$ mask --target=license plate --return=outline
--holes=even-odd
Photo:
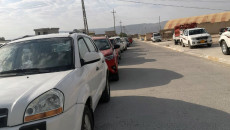
[[[200,43],[205,43],[205,40],[201,40]]]

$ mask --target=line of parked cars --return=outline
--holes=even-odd
[[[0,95],[0,130],[93,130],[94,124],[93,113],[99,101],[104,102],[110,102],[110,76],[116,80],[119,80],[118,67],[119,58],[121,58],[121,52],[125,51],[131,43],[127,42],[126,38],[114,37],[110,38],[106,37],[94,37],[93,39],[87,35],[79,33],[72,32],[67,34],[52,34],[29,37],[9,42],[0,48],[0,84],[1,88]],[[126,43],[121,41],[126,41]]]

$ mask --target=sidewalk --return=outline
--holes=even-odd
[[[143,41],[141,42],[146,42],[146,43],[162,47],[166,48],[180,52],[182,52],[191,55],[207,59],[213,61],[226,64],[226,65],[230,65],[230,55],[223,55],[223,54],[220,47],[218,43],[218,39],[217,38],[213,38],[213,40],[214,42],[212,47],[211,48],[207,47],[197,47],[193,49],[189,49],[189,47],[183,47],[179,45],[174,45],[174,43],[175,42],[171,41],[155,42],[155,43],[151,41]],[[142,40],[139,39],[135,39],[140,41]]]

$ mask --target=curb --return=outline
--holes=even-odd
[[[164,46],[151,42],[145,41],[141,41],[143,42],[154,45],[160,47],[170,49],[175,51],[180,52],[194,56],[206,59],[211,61],[220,63],[228,65],[230,65],[230,61],[222,58],[220,58],[213,56],[203,54],[199,54],[191,52],[186,52],[185,50],[171,47],[169,46]]]

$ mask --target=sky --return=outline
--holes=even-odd
[[[137,24],[144,23],[157,23],[160,15],[162,21],[173,19],[199,15],[216,13],[220,12],[224,12],[224,10],[229,10],[230,0],[130,0],[135,1],[150,3],[154,3],[152,4],[142,4],[127,2],[123,2],[128,0],[84,0],[89,27],[90,29],[99,28],[105,28],[113,26],[113,19],[112,12],[113,8],[116,12],[116,25],[118,25],[121,20],[123,25]],[[4,37],[7,39],[12,39],[26,35],[34,35],[34,29],[38,28],[55,27],[59,27],[61,31],[71,31],[74,29],[80,29],[84,27],[82,13],[81,0],[0,0],[0,37]],[[184,8],[168,6],[154,5],[154,4],[174,5],[181,6],[189,6],[202,8],[223,9],[223,10],[214,10],[202,9]]]

